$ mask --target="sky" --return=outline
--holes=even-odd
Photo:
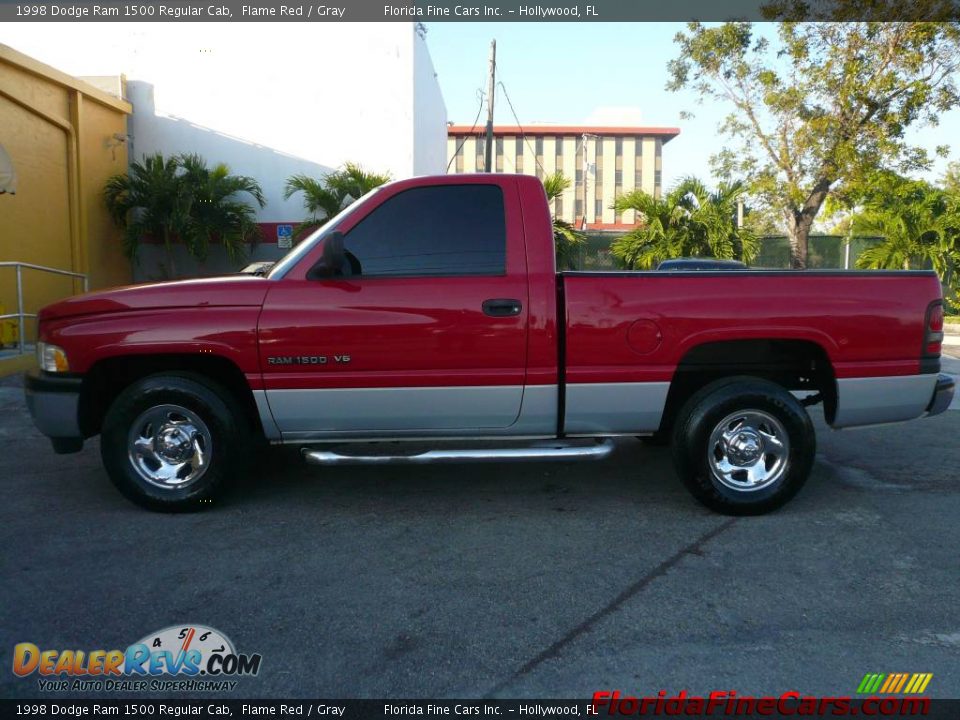
[[[622,111],[629,117],[639,113],[644,125],[680,127],[682,134],[664,146],[664,187],[668,187],[687,174],[711,179],[709,157],[722,147],[725,139],[717,131],[718,122],[729,113],[729,106],[709,99],[700,106],[692,91],[669,92],[664,88],[668,79],[667,62],[678,54],[672,37],[685,26],[679,23],[427,23],[427,42],[447,108],[448,120],[460,124],[472,125],[479,106],[477,90],[485,90],[490,40],[497,39],[498,77],[506,87],[522,125],[541,122],[584,124],[596,109],[606,107],[633,108],[633,112]],[[952,143],[950,159],[960,159],[960,109],[944,115],[938,128],[918,128],[911,131],[910,141],[928,148],[932,157],[935,145]],[[499,91],[495,99],[495,123],[514,124],[512,112]],[[947,160],[937,160],[932,171],[922,176],[934,181],[942,174]],[[684,110],[695,113],[694,119],[681,119]],[[762,32],[773,35],[775,27],[768,25]],[[485,123],[485,107],[479,123]]]

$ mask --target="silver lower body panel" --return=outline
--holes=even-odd
[[[832,426],[839,428],[897,422],[917,418],[924,414],[931,402],[938,379],[936,374],[837,379],[837,411]]]

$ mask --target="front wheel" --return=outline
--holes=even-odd
[[[151,376],[134,383],[123,391],[111,405],[104,420],[101,436],[101,456],[111,481],[128,499],[148,509],[172,512],[208,509],[225,483],[243,467],[240,456],[248,446],[245,420],[232,397],[227,391],[199,376],[184,373]]]
[[[796,494],[806,481],[813,464],[816,445],[814,428],[808,414],[796,398],[780,386],[768,381],[746,377],[718,381],[698,391],[685,405],[674,428],[674,464],[679,477],[698,501],[717,512],[732,515],[757,515],[779,508]]]

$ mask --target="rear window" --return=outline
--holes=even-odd
[[[506,268],[506,235],[502,189],[496,185],[471,184],[427,186],[403,191],[383,203],[344,236],[345,249],[357,260],[362,277],[399,276],[502,275]]]

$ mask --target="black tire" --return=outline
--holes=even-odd
[[[729,515],[758,515],[777,509],[797,494],[807,480],[813,464],[816,447],[815,431],[808,414],[798,400],[780,385],[753,376],[722,379],[704,387],[690,398],[679,413],[673,435],[673,458],[676,471],[687,488],[700,503],[717,512]],[[751,478],[750,471],[732,460],[744,460],[744,466],[752,465],[758,479]],[[778,446],[769,436],[785,435],[787,442]],[[729,443],[724,440],[725,435],[732,438]],[[761,443],[751,445],[759,437]]]
[[[252,445],[250,427],[242,407],[233,395],[213,381],[198,374],[177,372],[153,375],[139,380],[122,391],[108,409],[101,432],[101,457],[110,479],[120,492],[131,501],[147,509],[165,512],[187,512],[208,509],[226,484],[246,466],[247,456]],[[150,481],[143,475],[163,471],[162,464],[171,458],[156,453],[156,423],[164,423],[168,437],[173,433],[173,447],[163,444],[164,449],[191,455],[180,472],[187,478],[195,472],[197,477],[181,486],[176,485],[180,478]],[[151,449],[145,457],[130,451],[135,442],[133,432],[150,444]],[[169,463],[170,472],[181,458],[177,456]],[[183,444],[187,437],[193,437],[188,446]]]

